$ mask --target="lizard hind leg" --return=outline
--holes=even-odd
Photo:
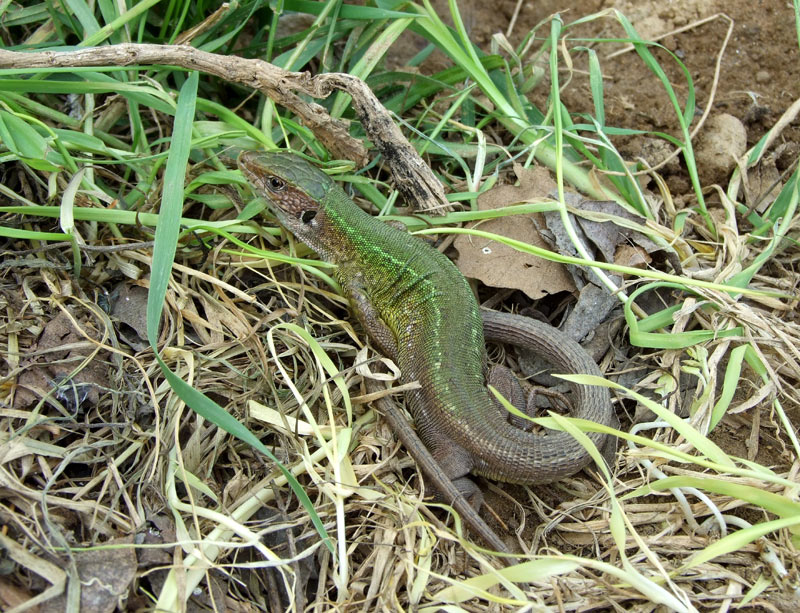
[[[529,395],[526,399],[525,391],[513,371],[506,366],[494,365],[489,372],[488,381],[496,390],[516,408],[529,417],[536,417],[536,411],[535,398]],[[527,431],[532,430],[533,424],[528,420],[508,412],[500,403],[495,402],[502,414],[507,415],[508,421],[517,428]]]
[[[474,509],[479,510],[483,502],[483,494],[478,486],[469,475],[473,467],[473,459],[467,451],[449,439],[441,439],[439,444],[431,445],[430,450],[433,456],[442,470],[458,491],[469,503]]]
[[[466,476],[452,480],[453,484],[459,492],[475,510],[480,510],[483,504],[483,494],[478,485],[469,477]]]

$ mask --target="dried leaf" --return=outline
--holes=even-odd
[[[105,352],[99,353],[69,380],[67,376],[87,357],[95,350],[95,345],[73,326],[72,318],[76,320],[88,336],[98,339],[99,335],[89,322],[82,321],[77,309],[68,308],[70,315],[63,311],[47,323],[32,353],[37,354],[22,363],[24,370],[18,378],[14,401],[14,408],[26,408],[56,387],[55,398],[73,414],[90,406],[95,406],[99,398],[99,389],[108,387],[108,367],[104,361]]]
[[[110,314],[114,320],[124,326],[116,325],[118,334],[138,352],[147,346],[146,310],[148,290],[144,287],[129,282],[125,282],[116,286],[111,297],[112,306]]]
[[[520,289],[533,299],[541,298],[546,295],[575,289],[563,265],[520,252],[508,246],[467,235],[458,235],[454,244],[459,253],[457,265],[466,277],[477,278],[490,287]],[[495,187],[479,197],[477,206],[481,210],[497,209],[513,204],[544,198],[553,188],[553,183],[545,169],[525,169],[514,167],[520,182],[519,186],[504,185]],[[512,216],[489,220],[469,225],[485,231],[505,236],[541,247],[549,248],[538,232],[532,216]]]
[[[620,245],[615,254],[614,261],[621,266],[636,267],[643,268],[653,260],[649,255],[646,250],[638,246],[628,245]]]
[[[754,166],[747,169],[745,187],[745,198],[747,205],[762,214],[774,201],[783,187],[783,182],[781,178],[781,174],[777,168],[775,156],[768,156],[763,158]]]
[[[116,610],[121,598],[126,595],[135,576],[137,565],[132,536],[111,540],[104,545],[118,545],[118,547],[82,551],[75,554],[75,563],[81,583],[80,602],[80,610],[101,613],[111,613]],[[43,604],[40,610],[44,613],[64,611],[66,606],[66,593]]]

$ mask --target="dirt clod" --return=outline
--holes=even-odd
[[[699,136],[696,144],[695,153],[701,184],[724,183],[736,164],[736,160],[745,153],[747,142],[747,132],[741,121],[732,115],[724,113],[709,118]]]

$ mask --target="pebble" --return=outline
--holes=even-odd
[[[725,184],[731,172],[735,168],[736,160],[745,153],[747,144],[747,135],[745,127],[740,120],[729,114],[723,113],[709,117],[700,133],[695,144],[695,158],[702,185],[715,184]]]
[[[766,70],[761,70],[756,73],[755,78],[756,82],[762,84],[769,82],[771,79],[770,73]]]

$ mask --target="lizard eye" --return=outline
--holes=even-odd
[[[306,224],[310,223],[314,219],[316,215],[317,211],[313,210],[307,210],[303,211],[300,217],[301,221]]]
[[[266,185],[269,190],[274,192],[278,192],[283,191],[286,187],[286,182],[282,179],[276,176],[269,176],[266,180]]]

